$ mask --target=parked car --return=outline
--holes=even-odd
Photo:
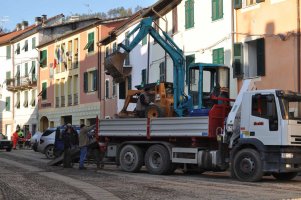
[[[56,156],[60,156],[57,154],[54,152],[64,148],[62,143],[62,139],[59,139],[60,142],[59,143],[60,145],[58,149],[57,145],[58,146],[57,142],[55,142],[56,130],[58,128],[48,128],[42,135],[40,138],[39,145],[38,143],[37,151],[43,153],[47,158],[52,159]],[[60,136],[64,130],[65,130],[66,126],[60,126],[58,127],[60,130]],[[73,126],[74,129],[79,133],[80,128],[78,127],[80,126]],[[55,146],[56,143],[56,148]]]
[[[7,137],[1,133],[0,134],[0,149],[4,149],[9,152],[10,151],[12,150],[12,145],[13,147],[12,141],[8,140],[7,141]]]
[[[37,132],[31,137],[30,142],[32,149],[37,152],[38,151],[37,149],[40,139],[40,138],[42,134],[42,133],[38,131],[39,132]]]

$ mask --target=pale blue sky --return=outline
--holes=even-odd
[[[155,3],[157,0],[1,0],[0,13],[0,26],[3,25],[3,27],[12,30],[15,28],[16,24],[24,20],[29,21],[29,25],[30,24],[34,23],[34,18],[43,14],[45,14],[49,17],[57,15],[63,13],[66,17],[76,13],[102,12],[106,12],[110,9],[123,6],[125,8],[131,8],[135,9],[136,6],[147,7]]]

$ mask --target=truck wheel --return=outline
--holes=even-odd
[[[262,171],[263,165],[259,154],[256,150],[247,148],[249,149],[243,149],[238,152],[234,157],[233,162],[233,168],[236,178],[241,181],[252,182],[258,181],[262,179],[263,173],[263,169]]]
[[[145,155],[145,165],[148,171],[152,174],[162,175],[163,174],[168,174],[172,172],[173,167],[171,162],[169,153],[167,149],[161,145],[152,145],[147,151]]]
[[[141,168],[143,164],[143,155],[142,151],[138,146],[134,145],[126,145],[121,149],[120,156],[120,165],[123,170],[127,172],[138,172]]]
[[[278,180],[285,181],[287,181],[295,178],[298,174],[297,172],[288,172],[286,173],[273,173],[272,176]]]
[[[159,106],[155,105],[151,105],[147,107],[145,111],[145,114],[146,118],[154,118],[163,117],[163,112]]]
[[[52,145],[50,145],[46,147],[45,152],[45,156],[49,159],[53,159],[55,157],[54,154],[54,146]]]

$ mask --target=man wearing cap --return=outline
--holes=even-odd
[[[95,128],[96,125],[93,125],[89,127],[86,127],[85,124],[81,124],[80,127],[79,139],[80,157],[79,168],[80,170],[87,169],[84,166],[84,162],[86,158],[88,145],[89,145],[89,134],[88,136],[89,131],[90,131]]]

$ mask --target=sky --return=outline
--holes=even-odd
[[[125,8],[132,8],[134,12],[134,10],[138,5],[142,7],[147,7],[155,3],[157,0],[1,0],[0,13],[0,27],[7,28],[10,32],[15,28],[16,24],[23,21],[27,21],[33,25],[35,17],[37,17],[46,14],[48,18],[62,13],[66,16],[72,15],[76,13],[87,13],[106,12],[111,9],[123,6]]]

